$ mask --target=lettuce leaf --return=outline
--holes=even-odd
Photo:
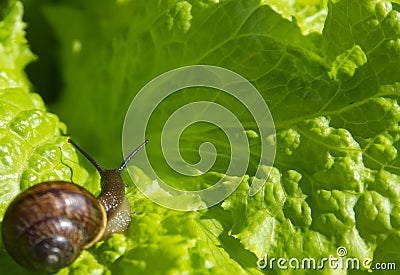
[[[24,31],[25,25],[22,20],[23,7],[21,3],[12,1],[4,10],[4,16],[0,24],[0,160],[0,221],[2,221],[5,210],[12,199],[21,191],[34,184],[45,181],[59,180],[73,181],[81,185],[88,179],[88,172],[79,166],[78,157],[72,145],[67,142],[67,137],[62,135],[66,133],[66,126],[54,114],[47,112],[44,103],[38,94],[29,92],[31,87],[24,71],[25,66],[36,58],[30,50],[26,40]],[[0,239],[0,271],[15,272],[19,274],[28,273],[10,259]],[[93,192],[99,188],[92,188],[89,184],[88,188]]]
[[[0,166],[1,182],[0,216],[2,217],[6,207],[12,198],[22,190],[36,183],[47,180],[55,180],[59,179],[72,180],[82,184],[86,179],[88,175],[78,164],[78,159],[71,145],[66,142],[67,137],[61,136],[67,131],[64,123],[60,122],[57,116],[46,111],[44,103],[38,94],[30,92],[30,86],[24,71],[24,67],[35,58],[29,49],[25,38],[24,25],[22,21],[22,12],[23,8],[20,2],[12,2],[7,8],[4,19],[0,23],[1,30],[0,43],[1,50],[0,57],[1,82],[0,87],[0,116],[1,162]]]
[[[261,136],[252,138],[252,157],[247,175],[233,194],[219,205],[204,211],[186,213],[165,209],[152,203],[131,186],[128,193],[134,215],[132,225],[126,234],[114,236],[83,253],[77,262],[58,273],[63,274],[107,274],[228,273],[311,273],[315,270],[280,269],[276,265],[262,269],[256,266],[267,255],[276,258],[337,257],[339,246],[347,249],[347,257],[400,264],[400,254],[397,249],[400,244],[400,156],[400,109],[399,104],[400,32],[399,5],[394,2],[362,0],[313,1],[307,6],[303,0],[293,4],[280,1],[231,0],[221,1],[128,1],[60,1],[56,4],[43,4],[43,10],[60,44],[61,69],[65,84],[61,99],[50,107],[67,123],[70,132],[79,136],[80,143],[102,163],[109,165],[120,162],[121,130],[124,116],[130,102],[141,87],[154,77],[168,70],[185,65],[210,64],[231,69],[249,79],[258,89],[269,106],[276,125],[277,155],[270,177],[261,191],[254,196],[249,196],[249,183],[259,156],[257,152]],[[198,157],[193,151],[204,141],[203,137],[216,144],[220,160],[207,175],[194,179],[188,179],[172,173],[164,163],[160,147],[148,149],[152,158],[160,163],[157,170],[179,188],[210,186],[215,178],[223,177],[230,148],[215,128],[196,124],[181,137],[180,149],[187,159],[195,162]],[[248,132],[255,131],[254,120],[238,103],[217,91],[204,93],[184,91],[180,96],[170,98],[159,107],[147,133],[157,141],[164,122],[173,111],[188,102],[208,98],[232,108]],[[30,59],[26,59],[12,76],[26,88],[29,84],[21,71]],[[321,272],[328,274],[342,274],[358,272],[354,270],[324,268]],[[8,11],[9,16],[19,16],[18,23],[8,23],[8,29],[20,27],[21,6],[18,11]],[[22,29],[17,29],[23,43],[9,46],[20,52],[26,52]],[[136,168],[134,182],[151,181]],[[53,136],[55,131],[41,128],[40,133]],[[3,175],[11,175],[18,168],[9,168]],[[11,260],[1,258],[5,266],[12,265]],[[68,167],[78,172],[75,160]],[[26,101],[24,95],[11,101]],[[25,118],[33,120],[35,116],[28,112]],[[234,175],[228,175],[232,181],[238,180]],[[96,182],[93,178],[88,185],[95,186]],[[12,186],[20,186],[15,180]]]

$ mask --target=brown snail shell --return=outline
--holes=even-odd
[[[53,272],[72,263],[80,254],[82,249],[89,247],[101,238],[105,229],[107,218],[104,208],[90,192],[80,186],[67,182],[58,181],[41,183],[31,187],[16,197],[6,211],[3,221],[3,242],[12,257],[19,263],[27,268],[43,272]]]
[[[16,262],[29,269],[41,272],[55,272],[73,262],[80,254],[82,250],[91,246],[97,241],[106,239],[110,235],[114,233],[123,233],[129,226],[131,219],[130,205],[125,195],[125,186],[121,177],[122,170],[126,167],[127,163],[147,142],[146,141],[128,156],[121,166],[112,170],[106,170],[102,168],[85,152],[71,140],[69,140],[96,168],[99,172],[101,177],[101,193],[97,199],[91,193],[82,187],[75,184],[63,181],[43,182],[28,188],[14,199],[7,209],[3,219],[2,228],[2,237],[5,248]]]

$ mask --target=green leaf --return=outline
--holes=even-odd
[[[0,77],[0,89],[13,88],[20,88],[29,89],[29,83],[23,71],[24,68],[27,64],[35,59],[35,57],[30,50],[27,44],[24,31],[25,25],[20,18],[23,11],[23,5],[19,2],[13,3],[11,1],[3,11],[4,17],[0,24],[0,38],[1,44],[0,61],[1,59],[0,68],[2,73]]]
[[[20,2],[10,1],[4,12],[4,17],[0,24],[0,168],[0,222],[8,205],[17,194],[28,187],[40,182],[56,180],[73,181],[82,185],[88,178],[87,172],[79,166],[77,156],[72,146],[67,141],[65,124],[59,121],[57,116],[46,111],[45,105],[38,94],[30,92],[30,86],[24,71],[25,66],[34,59],[34,55],[30,51],[26,41],[24,29],[25,25],[22,21],[23,6]],[[16,264],[8,255],[0,240],[0,252],[1,270],[23,274],[27,272]]]
[[[114,136],[120,137],[118,124],[129,101],[142,86],[153,77],[172,68],[193,64],[212,64],[234,70],[247,78],[259,89],[272,112],[277,128],[277,154],[273,172],[262,193],[249,198],[247,183],[243,182],[237,191],[223,203],[226,214],[216,218],[225,228],[218,238],[235,237],[243,246],[239,250],[243,255],[249,251],[261,259],[265,252],[275,257],[317,257],[334,254],[339,246],[347,247],[350,256],[380,258],[387,239],[398,244],[398,229],[388,226],[397,220],[397,199],[391,195],[398,189],[399,161],[399,88],[398,83],[399,53],[398,48],[399,30],[398,12],[387,3],[372,1],[341,1],[329,2],[326,22],[323,3],[317,1],[304,14],[305,5],[254,1],[225,1],[215,5],[191,0],[189,17],[188,2],[135,3],[135,9],[130,4],[107,6],[110,17],[104,20],[109,24],[99,24],[100,20],[86,20],[85,13],[102,9],[101,5],[94,8],[89,4],[70,6],[53,6],[46,11],[63,45],[64,74],[67,84],[64,101],[59,104],[58,109],[76,131],[93,132],[102,139],[98,146],[120,143],[108,131],[115,129]],[[214,102],[233,108],[247,131],[254,131],[253,120],[236,102],[217,92],[202,92],[188,91],[164,101],[149,124],[148,133],[152,140],[158,140],[164,123],[176,108],[189,102],[211,97]],[[181,138],[180,151],[192,163],[199,159],[192,153],[204,140],[205,135],[216,145],[221,159],[213,168],[214,172],[223,173],[230,147],[217,130],[203,124],[191,127]],[[157,171],[167,177],[175,187],[186,188],[190,185],[200,189],[213,181],[210,175],[193,180],[180,177],[165,165],[156,165]],[[368,215],[361,211],[364,206],[382,212],[375,224],[380,234],[368,231]],[[81,111],[87,115],[89,121],[81,122],[68,107],[78,98],[83,103]],[[164,163],[161,148],[155,147],[147,151],[159,163]],[[80,53],[69,52],[69,45],[78,37],[83,46]],[[256,164],[258,138],[254,138],[252,159]],[[322,18],[307,28],[307,22],[313,22],[311,14],[319,14]],[[67,27],[63,22],[72,17],[80,23]],[[282,19],[281,15],[289,19],[291,14],[297,18],[291,22]],[[103,151],[103,157],[109,159],[114,154]],[[110,33],[114,33],[112,40],[103,40]],[[376,187],[387,186],[390,178],[395,187]],[[304,35],[313,30],[322,34]],[[248,173],[251,178],[254,167],[250,167]],[[399,258],[396,252],[390,259]],[[144,262],[152,262],[150,255]]]
[[[287,1],[267,0],[263,2],[270,6],[276,11],[281,14],[283,18],[296,22],[299,26],[304,34],[315,33],[321,33],[323,28],[327,13],[326,5],[328,1],[322,0],[309,0]]]
[[[276,128],[277,155],[269,177],[261,191],[254,196],[249,196],[250,185],[260,156],[259,150],[261,141],[272,137],[259,137],[252,114],[235,99],[213,90],[187,89],[161,103],[148,124],[147,134],[155,145],[146,149],[157,171],[175,187],[190,190],[203,189],[224,176],[231,182],[238,181],[238,175],[225,175],[231,149],[224,133],[212,125],[197,123],[185,130],[180,139],[180,151],[185,160],[195,164],[199,159],[197,149],[205,140],[214,143],[219,156],[212,169],[200,177],[183,177],[169,168],[164,159],[159,140],[166,120],[177,108],[194,101],[209,100],[230,108],[241,122],[250,141],[251,153],[249,168],[237,190],[221,204],[202,212],[181,213],[159,207],[132,188],[127,192],[135,216],[127,234],[114,236],[85,252],[79,260],[59,274],[86,274],[97,273],[114,274],[217,273],[313,273],[314,270],[281,269],[276,264],[262,269],[256,266],[266,257],[297,259],[336,256],[339,246],[347,249],[347,257],[400,264],[400,208],[399,204],[400,148],[400,76],[400,24],[398,3],[370,0],[304,1],[259,1],[255,0],[197,1],[97,1],[62,1],[40,4],[60,46],[60,69],[65,85],[60,100],[51,106],[79,138],[80,144],[105,166],[120,163],[121,131],[124,117],[129,104],[139,90],[154,77],[171,69],[187,65],[206,64],[221,66],[234,71],[249,79],[260,92],[271,110]],[[69,179],[76,181],[83,179],[74,154],[59,133],[64,127],[55,116],[45,111],[43,103],[36,95],[27,92],[29,85],[22,70],[31,59],[21,28],[21,5],[16,3],[9,8],[0,32],[4,44],[10,54],[0,54],[0,68],[6,72],[7,77],[0,76],[2,86],[0,112],[0,124],[5,130],[3,144],[13,144],[3,151],[0,173],[7,183],[0,201],[6,204],[19,190],[19,184],[28,185],[31,178],[42,180],[58,168]],[[153,183],[144,173],[136,168],[134,182]],[[353,270],[324,268],[321,272],[328,274],[352,274]],[[17,32],[18,39],[7,39],[6,30]],[[3,266],[12,266],[10,258],[0,257]],[[96,182],[93,175],[89,184],[94,191]],[[155,185],[150,185],[157,192],[164,192]],[[41,33],[41,27],[31,32]],[[267,173],[271,167],[264,166]]]
[[[22,6],[20,2],[11,1],[7,9],[5,18],[0,23],[1,27],[0,47],[4,49],[0,55],[0,65],[2,81],[0,92],[0,160],[1,193],[0,200],[0,216],[2,217],[9,202],[22,190],[36,183],[58,179],[71,180],[81,183],[87,178],[86,172],[78,166],[78,159],[71,145],[66,142],[67,137],[62,136],[66,130],[65,126],[56,115],[47,112],[41,98],[37,94],[29,92],[29,86],[24,71],[26,64],[32,60],[33,56],[28,47],[24,35],[24,24],[22,20]],[[72,173],[73,167],[76,170]]]
[[[335,61],[333,62],[331,71],[329,72],[329,76],[334,79],[337,80],[340,75],[346,75],[352,77],[354,74],[357,68],[363,66],[367,62],[367,58],[365,54],[360,47],[357,45],[352,48],[353,49],[348,50],[344,53],[343,53],[336,57]]]

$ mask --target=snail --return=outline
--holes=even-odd
[[[5,247],[15,261],[26,268],[40,272],[52,273],[72,263],[80,254],[82,250],[88,248],[98,241],[105,239],[114,233],[124,233],[130,225],[131,217],[130,206],[125,194],[125,185],[122,180],[121,173],[133,156],[147,144],[147,140],[130,154],[119,167],[112,170],[103,169],[98,163],[73,141],[67,140],[77,149],[95,166],[101,177],[101,191],[97,199],[88,191],[82,187],[73,183],[62,181],[43,182],[28,188],[14,199],[8,207],[4,216],[2,227],[2,238]]]

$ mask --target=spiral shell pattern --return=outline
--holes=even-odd
[[[8,208],[3,219],[2,236],[5,247],[14,260],[26,267],[41,272],[54,272],[71,263],[80,255],[81,250],[90,246],[102,236],[106,221],[106,215],[103,208],[93,195],[83,188],[75,184],[61,181],[40,183],[29,188],[15,198]]]

